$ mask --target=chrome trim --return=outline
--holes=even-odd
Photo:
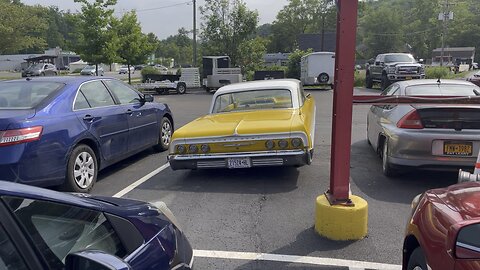
[[[212,159],[222,159],[238,157],[278,157],[289,156],[302,155],[306,154],[306,150],[282,150],[280,151],[272,151],[250,152],[227,153],[221,154],[207,154],[185,155],[169,155],[168,158],[170,160],[176,160],[180,161],[185,160]]]
[[[188,138],[174,139],[171,143],[170,153],[174,153],[177,145],[182,144],[187,144],[185,145],[194,144],[222,143],[232,143],[250,141],[266,140],[287,139],[298,137],[302,140],[304,146],[313,149],[313,143],[311,147],[308,140],[308,136],[303,132],[286,132],[282,133],[262,134],[254,134],[234,136],[218,136],[206,137]]]
[[[235,147],[248,146],[256,144],[252,142],[253,143],[243,143],[229,144],[225,144],[222,146],[227,147]]]
[[[480,248],[478,247],[477,247],[467,244],[457,241],[456,244],[458,246],[475,252],[479,252],[480,254]]]
[[[260,159],[258,160],[254,159],[250,162],[252,162],[252,166],[280,166],[284,164],[283,159],[284,158],[271,158],[269,159]]]

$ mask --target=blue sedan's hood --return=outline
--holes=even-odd
[[[0,109],[0,131],[2,130],[6,130],[9,126],[13,126],[17,122],[32,118],[35,114],[35,110],[33,109]]]

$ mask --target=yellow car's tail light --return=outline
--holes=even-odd
[[[189,148],[189,152],[192,153],[196,153],[198,152],[198,148],[197,145],[190,145]]]
[[[178,145],[176,148],[177,152],[180,154],[185,154],[186,152],[186,147],[183,145]]]
[[[291,140],[292,145],[294,148],[298,148],[301,147],[302,143],[301,139],[297,138],[295,138]]]
[[[275,145],[274,141],[270,140],[268,140],[265,142],[265,146],[268,150],[272,150],[275,146]]]
[[[284,149],[288,147],[288,141],[284,140],[280,140],[278,143],[279,147],[282,149]]]
[[[210,150],[210,146],[206,144],[202,144],[204,145],[201,145],[201,151],[204,153],[208,153]]]

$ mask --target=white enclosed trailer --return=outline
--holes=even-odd
[[[306,55],[301,58],[301,80],[304,85],[328,85],[333,88],[335,69],[335,53],[331,52],[316,52]]]

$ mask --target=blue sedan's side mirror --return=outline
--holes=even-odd
[[[149,94],[145,94],[144,97],[144,101],[147,102],[152,102],[154,101],[154,97],[153,96]]]
[[[113,255],[97,250],[86,250],[82,251],[76,252],[67,255],[65,262],[65,269],[68,270],[131,270],[131,267],[125,262],[121,259]]]

